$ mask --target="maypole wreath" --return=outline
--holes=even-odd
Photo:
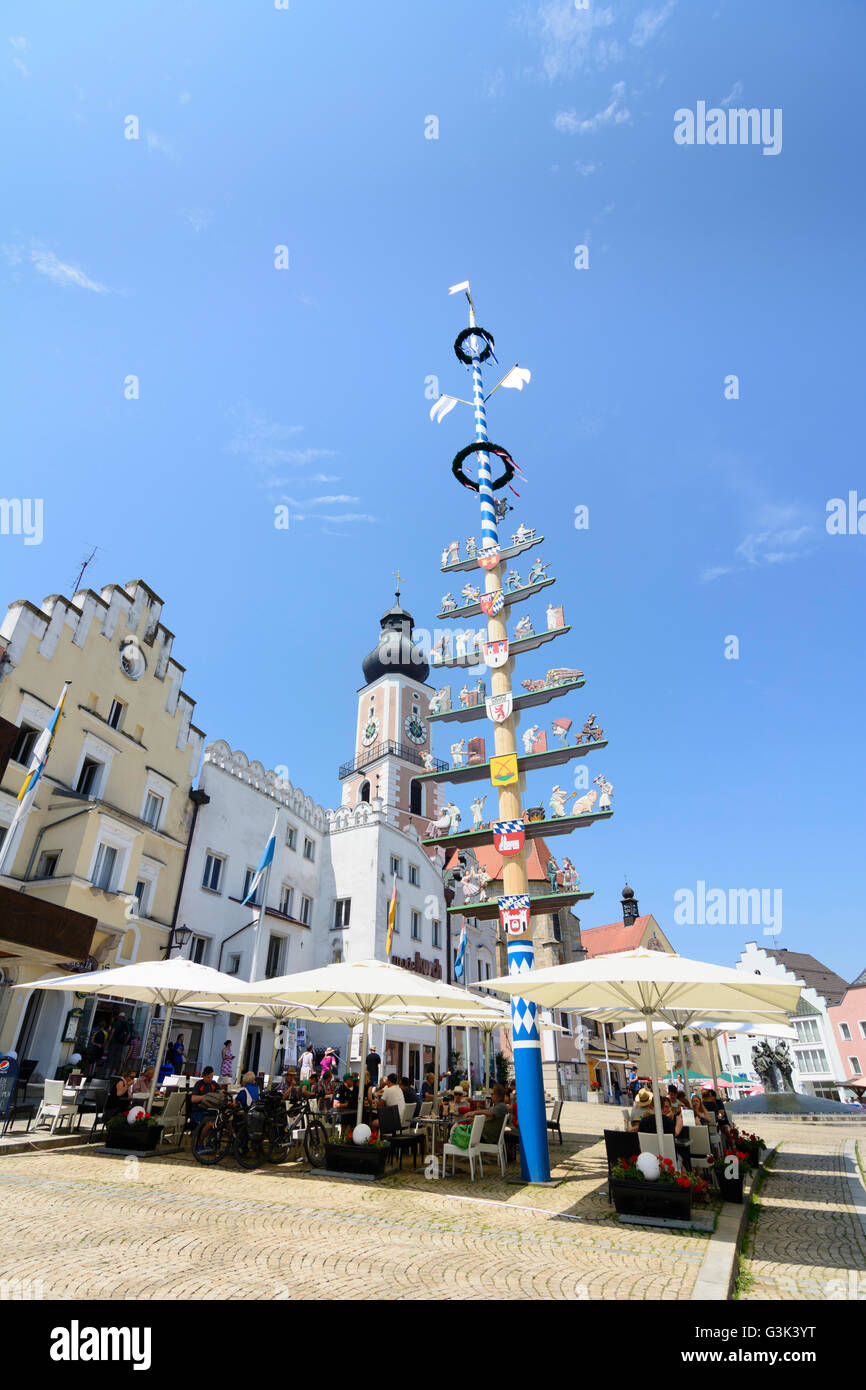
[[[474,355],[465,353],[463,344],[470,336],[485,340],[483,349],[478,355],[477,359],[481,364],[491,356],[494,345],[493,335],[483,328],[477,327],[470,327],[460,333],[454,343],[454,351],[459,360],[466,365],[472,365]]]
[[[479,485],[465,474],[462,465],[466,458],[473,454],[482,453],[495,455],[502,460],[505,466],[503,474],[491,483],[493,490],[498,490],[509,484],[514,476],[516,465],[507,450],[500,446],[484,441],[477,441],[462,449],[454,458],[452,464],[452,473],[462,485],[476,492],[479,492]]]

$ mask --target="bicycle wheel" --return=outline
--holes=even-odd
[[[240,1126],[235,1134],[232,1146],[232,1153],[239,1166],[247,1170],[251,1170],[261,1166],[263,1160],[262,1145],[261,1141],[253,1143],[247,1125]]]
[[[193,1133],[191,1140],[191,1150],[194,1157],[198,1162],[206,1166],[212,1166],[218,1164],[228,1151],[229,1137],[226,1127],[220,1120],[210,1118],[203,1121]]]
[[[307,1159],[314,1167],[324,1167],[326,1160],[326,1149],[327,1133],[323,1124],[315,1118],[311,1118],[304,1136],[304,1148]]]
[[[286,1127],[275,1123],[269,1127],[264,1137],[262,1147],[263,1155],[267,1162],[274,1164],[279,1164],[287,1158],[291,1145],[291,1135]]]

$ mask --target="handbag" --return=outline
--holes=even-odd
[[[471,1125],[467,1124],[457,1124],[453,1130],[450,1141],[453,1145],[461,1149],[468,1149],[471,1135]]]

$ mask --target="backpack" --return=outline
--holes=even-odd
[[[219,1091],[208,1092],[198,1097],[193,1097],[193,1104],[199,1109],[210,1111],[217,1111],[223,1109],[228,1103],[228,1098],[225,1092]]]

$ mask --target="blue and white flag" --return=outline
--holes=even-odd
[[[255,874],[250,884],[248,891],[241,905],[246,905],[253,900],[259,885],[274,859],[276,842],[276,835],[278,814],[276,811],[270,835],[260,860]]]
[[[455,977],[459,980],[463,978],[464,970],[464,961],[467,939],[467,930],[466,921],[464,917],[455,964]]]

